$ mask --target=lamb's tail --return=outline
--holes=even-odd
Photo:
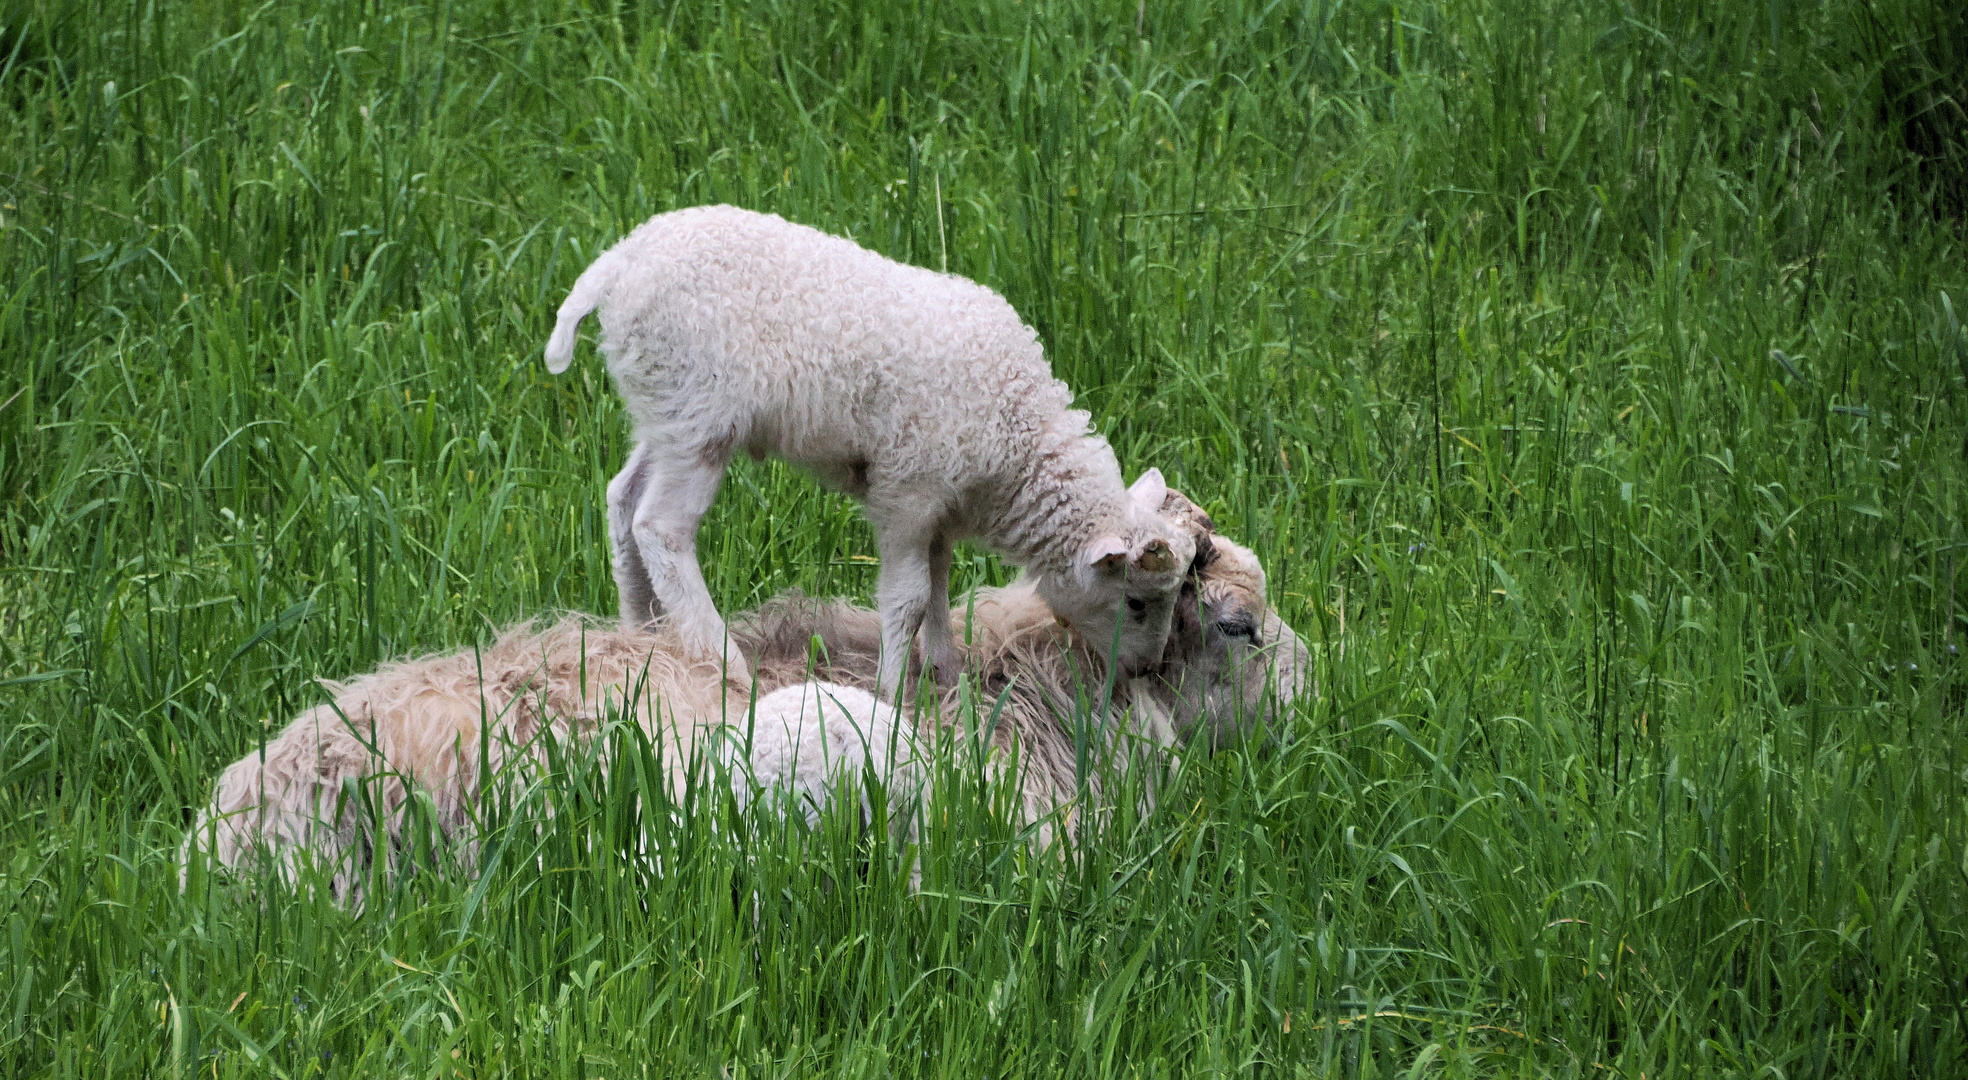
[[[581,275],[558,310],[556,325],[545,348],[544,357],[548,370],[555,374],[565,371],[571,362],[575,345],[577,328],[581,321],[598,306],[615,276],[615,261],[604,254]]]

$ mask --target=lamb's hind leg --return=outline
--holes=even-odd
[[[618,592],[620,617],[625,628],[635,628],[651,624],[663,612],[633,533],[633,519],[647,487],[650,453],[645,443],[638,443],[632,450],[624,467],[610,482],[607,489],[608,525],[613,552],[612,569]]]
[[[672,454],[643,443],[646,453],[643,490],[632,515],[631,531],[657,601],[668,614],[687,654],[723,661],[728,677],[749,683],[750,667],[731,641],[702,576],[695,545],[699,523],[714,499],[728,461],[728,453]]]

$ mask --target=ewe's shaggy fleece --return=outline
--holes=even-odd
[[[1001,296],[976,282],[894,262],[851,242],[768,215],[715,205],[654,216],[594,261],[563,302],[545,356],[551,372],[568,367],[581,319],[599,308],[607,365],[636,425],[637,445],[607,491],[622,618],[633,626],[665,613],[690,655],[729,657],[734,675],[745,675],[701,576],[694,539],[733,452],[778,456],[863,501],[880,547],[883,689],[893,687],[919,626],[929,665],[946,675],[959,665],[949,617],[948,583],[953,542],[974,536],[1034,575],[1041,597],[1090,638],[1109,642],[1120,624],[1119,660],[1130,673],[1158,666],[1194,539],[1158,514],[1166,487],[1152,468],[1129,490],[1109,444],[1089,432],[1089,414],[1070,408],[1070,390],[1052,376],[1035,334]]]
[[[435,823],[448,837],[468,833],[482,761],[492,776],[511,783],[544,759],[546,731],[562,744],[589,739],[607,716],[629,714],[678,754],[690,754],[703,730],[742,719],[750,691],[726,682],[714,662],[686,660],[659,635],[623,630],[593,620],[570,617],[542,631],[527,624],[507,630],[483,652],[468,650],[394,663],[345,683],[324,682],[334,700],[302,714],[266,744],[224,770],[185,844],[205,844],[214,862],[235,867],[260,850],[288,863],[311,857],[333,868],[336,895],[357,893],[375,848],[399,846],[406,802],[415,794],[429,799]],[[371,836],[368,829],[378,817],[388,825],[387,837]]]
[[[462,651],[392,665],[337,687],[334,704],[309,710],[266,744],[226,769],[184,844],[203,846],[216,864],[237,867],[259,852],[288,867],[310,857],[333,869],[336,894],[357,897],[372,859],[400,844],[401,808],[413,792],[431,800],[436,823],[469,863],[481,741],[494,779],[518,779],[544,755],[543,731],[573,742],[592,738],[603,718],[629,704],[637,721],[663,741],[666,759],[680,766],[695,748],[731,766],[742,798],[757,787],[778,789],[815,816],[839,777],[872,764],[894,781],[890,805],[905,813],[931,778],[922,756],[941,726],[961,717],[954,690],[912,725],[896,728],[893,709],[871,696],[881,628],[878,613],[852,605],[793,596],[735,620],[733,634],[759,674],[759,708],[746,717],[747,691],[723,680],[715,664],[683,661],[680,643],[664,624],[631,630],[574,617],[544,629],[515,627],[480,655]],[[1099,736],[1101,753],[1125,756],[1174,741],[1199,722],[1219,738],[1276,710],[1306,687],[1308,653],[1299,638],[1264,602],[1262,571],[1248,551],[1219,538],[1205,548],[1161,672],[1118,682]],[[1040,844],[1050,842],[1049,816],[1076,797],[1074,716],[1107,685],[1103,655],[1060,624],[1028,584],[978,594],[968,660],[984,692],[1006,700],[994,736],[997,769],[1017,756],[1023,818],[1041,823]],[[378,803],[389,835],[369,836],[363,798]]]

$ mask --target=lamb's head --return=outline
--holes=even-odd
[[[1252,551],[1219,535],[1203,536],[1192,570],[1180,594],[1168,648],[1160,675],[1160,696],[1170,700],[1178,734],[1185,735],[1201,722],[1212,744],[1221,745],[1261,721],[1272,727],[1311,677],[1310,653],[1300,638],[1266,602],[1264,571]]]
[[[1159,513],[1169,491],[1158,470],[1150,468],[1129,489],[1126,504],[1112,532],[1103,532],[1073,555],[1068,571],[1037,574],[1039,596],[1099,652],[1117,646],[1115,658],[1122,672],[1133,677],[1159,669],[1187,568],[1193,560],[1197,538],[1184,524]]]

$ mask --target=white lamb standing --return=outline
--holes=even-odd
[[[633,627],[666,613],[687,648],[704,657],[722,657],[741,681],[750,674],[705,586],[695,551],[695,535],[735,451],[780,457],[864,502],[881,558],[876,597],[883,625],[879,688],[893,694],[919,627],[927,666],[948,684],[959,666],[948,613],[953,543],[975,537],[1031,573],[1046,603],[1088,639],[1109,646],[1129,674],[1158,666],[1194,539],[1158,514],[1166,489],[1158,469],[1148,469],[1127,489],[1109,444],[1089,432],[1089,414],[1070,408],[1070,390],[1052,376],[1035,334],[1001,296],[976,282],[894,262],[851,242],[765,214],[718,205],[656,215],[594,261],[564,300],[544,357],[552,373],[569,367],[579,322],[599,308],[608,368],[634,420],[637,445],[607,491],[621,617]]]

